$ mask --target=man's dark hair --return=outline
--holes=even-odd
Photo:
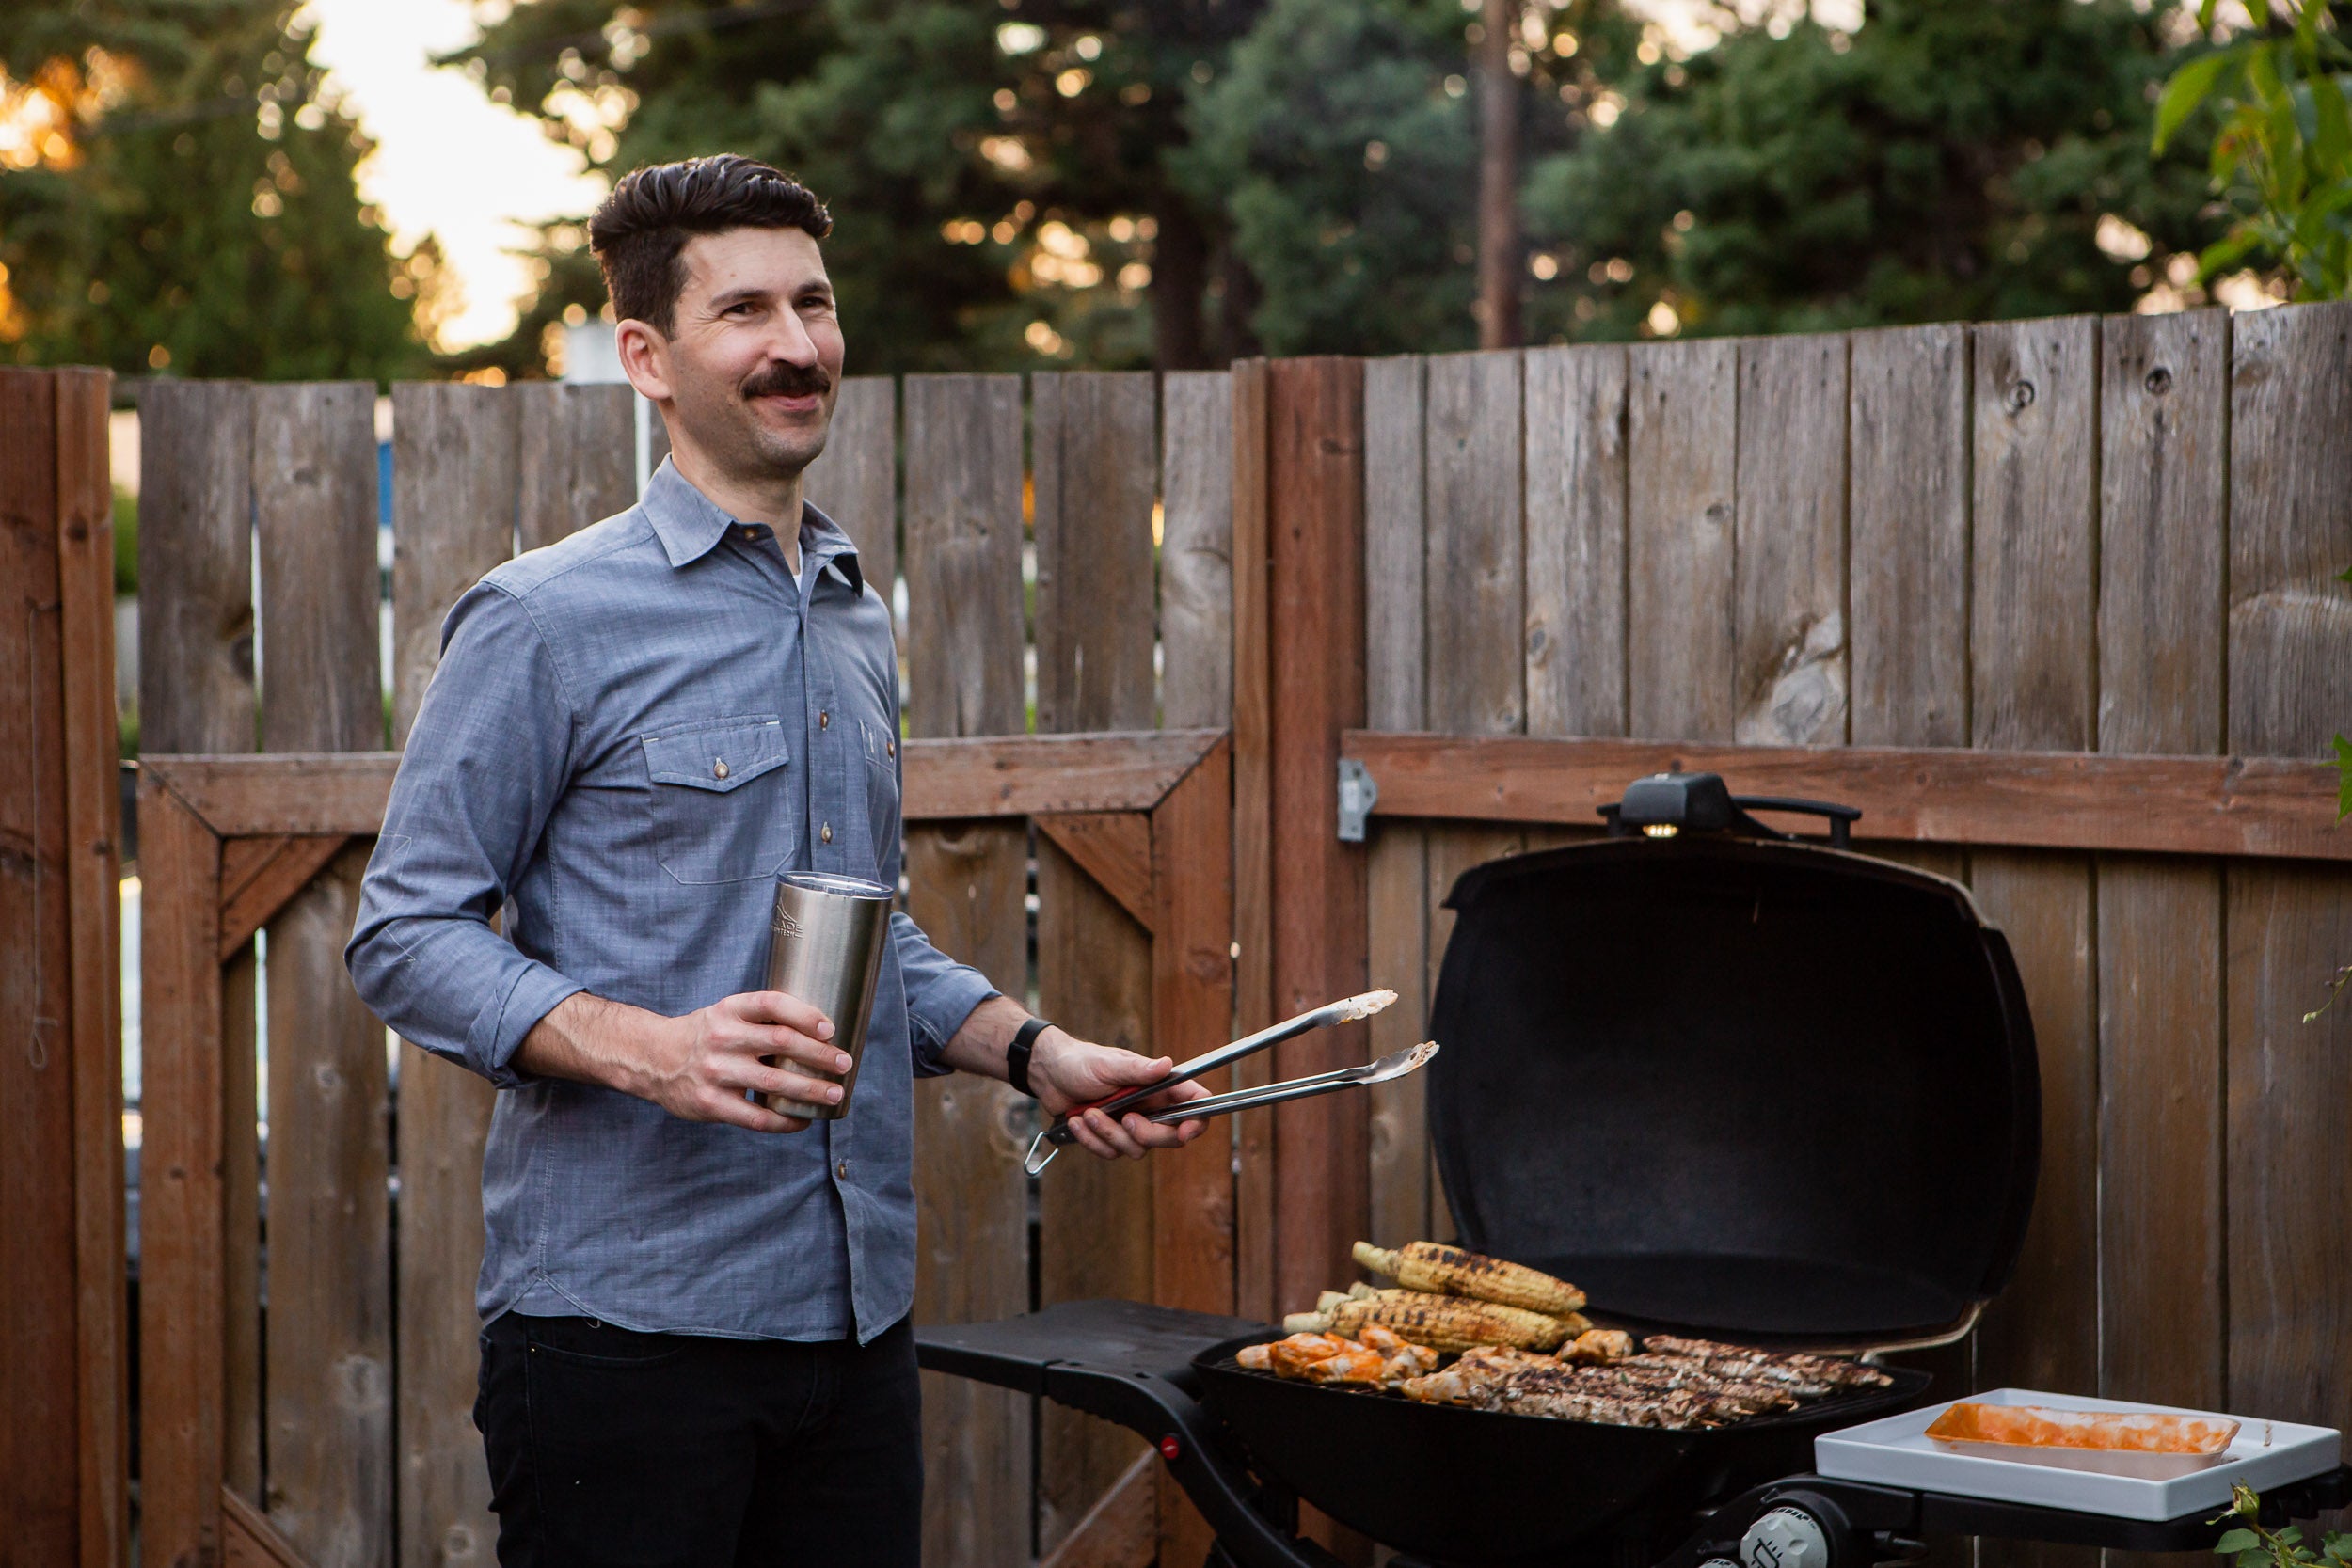
[[[686,283],[681,253],[690,237],[740,228],[799,228],[819,241],[830,233],[831,218],[826,207],[805,186],[771,166],[735,153],[640,167],[624,178],[592,216],[588,233],[618,319],[645,321],[667,337],[674,331],[675,308]]]

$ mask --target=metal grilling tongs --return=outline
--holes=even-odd
[[[1317,1029],[1368,1018],[1395,1002],[1397,993],[1386,990],[1368,992],[1314,1009],[1180,1064],[1164,1078],[1101,1103],[1098,1108],[1115,1118],[1171,1085],[1186,1082],[1279,1043]],[[1261,1106],[1403,1076],[1422,1065],[1438,1049],[1432,1041],[1362,1066],[1199,1100],[1151,1116],[1152,1121],[1165,1124]],[[1027,1174],[1038,1175],[1074,1136],[1065,1117],[1034,1137],[1023,1165]]]

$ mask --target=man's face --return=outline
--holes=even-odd
[[[845,349],[830,284],[816,240],[799,229],[744,229],[691,237],[681,253],[686,277],[667,342],[646,328],[650,358],[677,419],[696,447],[732,477],[748,483],[788,476],[803,469],[823,450],[841,374]],[[641,389],[659,397],[662,390],[641,384]]]

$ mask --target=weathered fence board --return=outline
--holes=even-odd
[[[1528,734],[1622,736],[1626,731],[1627,353],[1614,345],[1530,350],[1525,360],[1525,673]]]
[[[1273,680],[1270,625],[1272,526],[1270,371],[1263,358],[1236,362],[1232,374],[1232,571],[1233,879],[1234,1028],[1241,1034],[1263,1029],[1275,1019],[1273,918]],[[1274,1316],[1276,1247],[1273,1117],[1244,1115],[1234,1118],[1236,1312],[1266,1322]],[[1236,1086],[1260,1086],[1271,1081],[1272,1066],[1263,1054],[1235,1066]]]
[[[320,1568],[373,1568],[390,1560],[393,1529],[391,1272],[387,1198],[389,1092],[384,1032],[354,994],[341,957],[356,918],[367,847],[353,846],[310,880],[269,924],[269,1323],[265,1340],[264,1499],[273,1523]],[[376,450],[369,383],[270,386],[254,388],[254,479],[261,585],[262,739],[264,751],[376,751],[384,739],[377,636]]]
[[[455,1065],[405,1046],[401,1054],[397,1158],[402,1177],[396,1331],[401,1348],[396,1395],[399,1450],[397,1531],[404,1568],[492,1560],[495,1536],[486,1470],[469,1413],[478,1372],[474,1291],[484,1243],[479,1174],[495,1095],[485,1081]],[[401,385],[394,388],[393,743],[404,743],[437,661],[441,624],[459,596],[513,551],[519,484],[520,409],[495,389],[455,385]]]
[[[634,393],[627,384],[524,383],[508,393],[516,404],[519,491],[516,520],[518,547],[526,551],[552,544],[579,529],[626,510],[636,501]]]
[[[1365,673],[1367,722],[1390,731],[1426,729],[1428,536],[1425,519],[1425,359],[1404,356],[1371,361],[1365,368]],[[1416,1043],[1429,1017],[1424,965],[1428,911],[1427,832],[1415,824],[1384,825],[1372,841],[1367,866],[1368,983],[1398,991],[1399,1002],[1370,1022],[1371,1050],[1379,1054]],[[1425,1084],[1418,1074],[1367,1090],[1369,1239],[1390,1248],[1431,1235],[1433,1189],[1426,1135]]]
[[[73,1561],[81,1528],[79,1443],[60,1440],[77,1432],[76,1183],[60,1179],[76,1165],[74,995],[68,883],[76,855],[69,838],[63,607],[56,383],[45,373],[0,371],[0,587],[9,604],[0,631],[0,688],[10,694],[12,742],[0,765],[0,927],[16,939],[0,957],[0,1014],[11,1022],[9,1043],[0,1053],[0,1102],[9,1113],[0,1142],[0,1336],[10,1349],[0,1372],[0,1513],[12,1538],[8,1548],[27,1561]]]
[[[1635,736],[1699,739],[1733,739],[1737,344],[1726,340],[1645,346],[1629,351],[1628,653],[1629,728]]]
[[[1232,404],[1231,377],[1219,372],[1171,372],[1163,379],[1160,481],[1164,522],[1160,558],[1161,721],[1171,728],[1227,727],[1232,721]]]
[[[2226,1306],[2223,1295],[2222,875],[2219,863],[2103,856],[2098,865],[2100,1393],[2205,1409],[2225,1407]],[[2098,744],[2103,751],[2210,754],[2221,750],[2225,536],[2214,522],[2225,515],[2229,317],[2221,311],[2105,321],[2101,326],[2098,668]]]
[[[1036,562],[1037,728],[1041,734],[1149,728],[1154,722],[1152,506],[1157,468],[1154,385],[1149,373],[1039,375],[1031,379]],[[1036,844],[1038,984],[1041,1012],[1079,1037],[1153,1054],[1152,940],[1104,887],[1042,835]],[[1152,1289],[1153,1178],[1140,1164],[1085,1160],[1060,1166],[1039,1188],[1038,1272],[1041,1305],[1103,1296],[1146,1299]],[[1139,1440],[1120,1428],[1057,1405],[1041,1411],[1038,1481],[1040,1549],[1055,1549],[1134,1463]]]
[[[1228,727],[1232,719],[1232,398],[1229,375],[1206,372],[1168,373],[1161,383],[1160,492],[1163,522],[1159,565],[1160,721],[1172,727]],[[1174,859],[1165,847],[1177,842],[1232,842],[1232,766],[1230,744],[1184,782],[1158,813],[1152,880],[1162,917],[1152,953],[1157,1048],[1182,1059],[1233,1034],[1232,857]],[[1234,1128],[1229,1120],[1181,1152],[1156,1156],[1151,1165],[1154,1223],[1153,1300],[1208,1311],[1233,1312],[1235,1286]],[[1205,1559],[1211,1537],[1205,1523],[1164,1471],[1156,1479],[1161,1554],[1170,1565]],[[1184,933],[1207,927],[1219,932],[1215,950],[1200,952]],[[1206,995],[1197,980],[1203,967],[1225,976],[1226,985]],[[1207,1080],[1213,1093],[1233,1085],[1228,1069]]]
[[[2341,869],[2234,865],[2227,869],[2226,975],[2228,1391],[2233,1407],[2341,1427],[2352,1414],[2352,1303],[2341,1287],[2352,1260],[2352,1235],[2342,1220],[2352,1201],[2352,1165],[2328,1132],[2352,1095],[2352,1007],[2340,1001],[2312,1025],[2298,1021],[2323,999],[2319,982],[2352,957],[2352,878]],[[2230,419],[2229,750],[2304,757],[2323,754],[2345,718],[2345,672],[2352,667],[2352,590],[2334,578],[2352,564],[2352,302],[2241,316],[2233,322]]]
[[[1335,841],[1337,735],[1363,713],[1363,374],[1360,361],[1317,357],[1268,366],[1270,590],[1267,617],[1272,722],[1273,983],[1276,1012],[1285,1016],[1365,989],[1365,886],[1362,858]],[[1274,1298],[1277,1304],[1311,1304],[1320,1291],[1350,1275],[1352,1242],[1362,1237],[1367,1215],[1364,1172],[1368,1109],[1360,1097],[1336,1094],[1274,1107]],[[1369,1039],[1362,1025],[1344,1025],[1275,1047],[1273,1070],[1284,1078],[1362,1062]]]
[[[1972,742],[1981,747],[2085,751],[2094,742],[2097,323],[2090,317],[1982,326],[1973,331]],[[2042,1160],[2034,1211],[2014,1280],[1987,1312],[1979,1338],[1979,1381],[2036,1388],[2096,1387],[2098,1372],[2098,1051],[2091,874],[2088,857],[1981,849],[1970,857],[1970,879],[1988,915],[2008,931],[2033,1012],[2041,1061]],[[2096,1560],[2080,1550],[2009,1544],[1996,1548],[2004,1561],[2056,1563]]]
[[[1854,334],[1851,360],[1851,587],[1853,657],[1851,738],[1857,744],[1958,746],[1967,744],[1969,427],[1967,328],[1942,325]]]
[[[1735,530],[1735,738],[1761,744],[1836,744],[1846,739],[1848,668],[1845,608],[1846,494],[1849,388],[1846,342],[1836,337],[1789,337],[1746,341],[1740,346]]]
[[[926,376],[905,381],[905,546],[911,734],[942,736],[1018,733],[1025,728],[1022,682],[1022,407],[1016,377]],[[1029,1304],[1028,1212],[1018,1165],[1030,1117],[1026,1103],[1006,1085],[952,1075],[917,1085],[915,1142],[920,1235],[915,1316],[929,1323],[980,1320],[1025,1309]],[[964,1380],[925,1375],[926,1561],[984,1566],[1024,1560],[1032,1550],[1031,1402]],[[1025,832],[1024,826],[978,822],[908,831],[909,912],[943,950],[978,967],[1009,995],[1026,995]]]
[[[250,752],[257,744],[252,558],[252,389],[243,383],[166,383],[141,387],[140,702],[142,751]],[[225,1296],[217,1327],[225,1344],[226,1382],[208,1395],[227,1403],[207,1415],[226,1442],[222,1471],[172,1478],[159,1502],[142,1468],[141,1549],[144,1560],[164,1564],[193,1543],[211,1498],[224,1481],[258,1504],[262,1481],[258,1094],[254,1055],[257,969],[250,945],[229,960],[220,1006],[204,1021],[204,1038],[217,1032],[226,1055],[216,1080],[206,1078],[223,1109],[205,1135],[217,1168],[205,1175],[225,1230],[217,1257],[200,1250],[189,1259]],[[142,1152],[142,1278],[167,1213],[151,1203],[152,1139]],[[151,985],[143,981],[142,1022],[150,1038],[169,1028],[170,1013],[155,1011]],[[143,1345],[157,1324],[144,1291],[140,1309]],[[152,1082],[143,1055],[142,1093]]]
[[[70,1015],[62,1034],[71,1054],[72,1110],[72,1187],[75,1227],[74,1287],[79,1560],[84,1568],[115,1568],[128,1558],[129,1397],[120,1016],[119,744],[112,617],[114,546],[108,444],[111,375],[101,370],[71,369],[55,372],[55,529],[57,544],[66,860],[64,871]]]

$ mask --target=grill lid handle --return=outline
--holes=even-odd
[[[1667,771],[1634,780],[1619,803],[1597,808],[1613,836],[1630,836],[1637,832],[1654,838],[1671,838],[1683,832],[1730,832],[1755,838],[1788,841],[1796,836],[1766,826],[1749,814],[1756,810],[1800,813],[1821,816],[1828,821],[1831,846],[1841,849],[1850,847],[1851,824],[1863,815],[1857,807],[1791,797],[1732,796],[1720,774]]]

